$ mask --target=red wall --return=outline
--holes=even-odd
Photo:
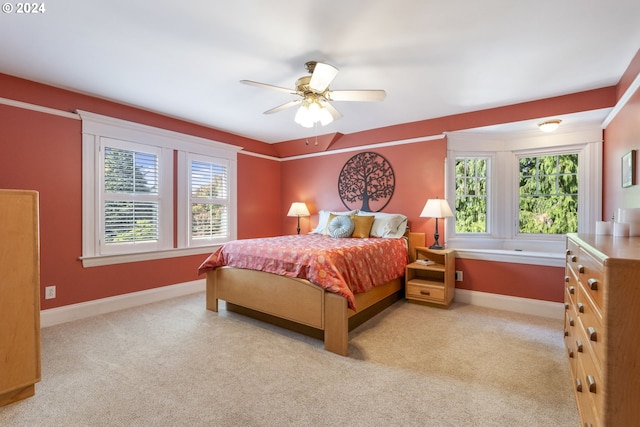
[[[41,300],[44,309],[194,280],[202,255],[100,267],[83,268],[78,258],[81,254],[81,121],[0,105],[0,188],[34,189],[40,191],[41,245],[41,286],[56,285],[58,297],[54,300]],[[318,137],[321,144],[307,146],[301,141],[288,141],[278,144],[268,144],[111,102],[0,74],[0,97],[21,101],[69,112],[79,109],[245,147],[246,151],[276,157],[285,157],[437,134],[455,130],[613,106],[621,87],[611,87],[544,100],[344,135],[337,134]],[[292,201],[306,201],[313,214],[320,209],[344,209],[337,192],[337,178],[344,163],[359,151],[284,161],[242,154],[238,154],[238,237],[243,238],[295,233],[296,219],[285,216]],[[385,156],[390,162],[396,175],[396,191],[384,211],[405,213],[409,218],[411,230],[426,232],[428,244],[432,239],[434,221],[418,217],[428,197],[443,197],[444,161],[446,154],[446,140],[442,139],[370,150]],[[558,277],[541,286],[538,280],[529,280],[531,266],[457,260],[457,266],[465,272],[465,281],[458,285],[466,289],[561,302],[562,268],[536,267],[542,276]],[[606,219],[618,207],[639,206],[640,191],[638,186],[622,190],[619,184],[620,157],[630,149],[640,149],[640,95],[636,94],[605,131],[604,160],[604,214]],[[640,54],[620,82],[627,86],[640,67]],[[317,216],[301,220],[303,233],[316,225]]]
[[[281,223],[282,217],[280,197],[281,166],[280,162],[243,154],[238,154],[238,216],[239,224],[238,235],[239,239],[276,236],[282,233]]]
[[[526,298],[556,302],[562,302],[564,297],[564,282],[565,268],[557,267],[496,262],[457,258],[456,263],[456,269],[463,272],[463,282],[456,282],[456,288]]]
[[[603,219],[609,220],[616,214],[618,208],[640,207],[640,185],[625,188],[621,187],[621,157],[631,150],[640,150],[640,89],[633,94],[629,100],[607,127],[604,132],[603,167]],[[621,88],[626,90],[634,79],[640,76],[640,50],[621,79]],[[636,168],[636,182],[640,183],[640,174]],[[640,164],[640,153],[637,153],[637,164]],[[618,95],[622,96],[625,93],[621,90]]]
[[[196,270],[206,255],[200,255],[98,267],[84,268],[79,258],[82,254],[82,218],[81,121],[0,104],[0,188],[37,190],[40,194],[41,286],[57,285],[57,298],[52,300],[41,299],[41,307],[45,309],[174,284],[197,280]],[[273,154],[273,146],[131,108],[14,78],[0,74],[0,96],[66,111],[81,109],[150,125],[251,148],[258,152]],[[238,237],[249,237],[279,234],[281,229],[280,194],[280,162],[238,154]]]
[[[393,167],[395,178],[395,191],[383,212],[400,213],[408,215],[410,228],[414,231],[424,232],[433,234],[434,220],[418,217],[428,198],[444,197],[444,160],[446,156],[446,139],[365,150],[375,152],[385,157]],[[282,209],[284,213],[282,221],[283,233],[288,234],[295,233],[297,219],[284,216],[293,201],[305,201],[313,217],[301,219],[301,232],[308,231],[317,225],[317,213],[320,209],[341,211],[348,210],[342,202],[338,193],[338,178],[344,164],[353,156],[361,151],[355,151],[303,159],[284,161],[282,167]]]

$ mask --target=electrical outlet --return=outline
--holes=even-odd
[[[55,299],[56,297],[56,286],[49,286],[45,287],[45,299]]]
[[[456,270],[455,273],[455,280],[461,282],[463,281],[463,272],[458,270]]]

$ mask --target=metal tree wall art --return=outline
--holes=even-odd
[[[381,211],[389,202],[393,194],[395,186],[395,177],[392,167],[386,158],[374,152],[362,152],[350,158],[343,167],[338,180],[338,191],[343,204],[349,209],[358,209],[369,212]]]

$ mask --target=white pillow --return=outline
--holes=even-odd
[[[405,233],[408,219],[405,215],[399,214],[394,214],[378,212],[359,212],[358,215],[373,215],[375,218],[369,235],[373,237],[394,238],[401,238]]]
[[[345,212],[339,212],[323,210],[318,211],[318,224],[316,228],[309,233],[316,234],[326,234],[327,224],[330,214],[332,213],[335,215],[352,215],[357,214],[358,210],[354,210]]]

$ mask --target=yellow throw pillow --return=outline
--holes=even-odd
[[[351,237],[356,238],[368,238],[375,218],[374,216],[368,216],[352,215],[351,218],[354,222],[355,226],[354,232],[352,233]]]
[[[325,227],[323,234],[325,235],[329,235],[329,230],[328,226],[335,217],[339,215],[339,214],[330,213],[327,221]]]

